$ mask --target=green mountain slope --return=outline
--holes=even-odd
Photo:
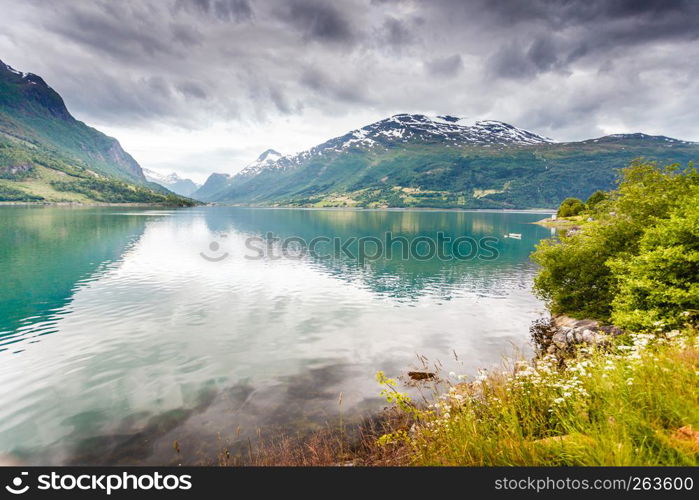
[[[567,196],[585,198],[597,189],[611,189],[619,170],[637,157],[683,163],[699,159],[699,144],[664,137],[641,134],[614,135],[581,142],[558,143],[500,122],[478,122],[474,125],[462,125],[462,120],[451,117],[428,118],[422,115],[397,115],[329,141],[299,155],[282,157],[270,164],[247,168],[229,180],[226,189],[204,200],[238,204],[316,206],[500,208],[540,208],[557,206]]]
[[[230,175],[218,173],[214,173],[209,176],[204,184],[195,191],[191,196],[195,199],[205,201],[216,199],[221,196],[228,187],[231,179]]]
[[[138,163],[122,149],[118,141],[75,119],[68,111],[61,97],[37,75],[18,72],[0,61],[0,201],[149,202],[187,204],[192,202],[176,196],[167,190],[146,180]]]

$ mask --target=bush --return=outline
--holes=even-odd
[[[599,203],[608,199],[608,193],[601,190],[598,190],[593,193],[587,200],[585,204],[588,209],[594,209]]]
[[[641,238],[639,253],[631,257],[621,256],[611,260],[607,263],[618,281],[618,291],[613,300],[612,321],[617,324],[636,329],[652,329],[660,326],[674,328],[679,327],[696,314],[699,307],[699,208],[699,190],[695,189],[695,193],[685,198],[680,206],[674,209],[669,219],[659,221],[657,225],[648,229]]]
[[[578,215],[585,210],[585,206],[583,202],[579,199],[575,198],[566,198],[559,207],[557,214],[558,217],[569,217]]]
[[[568,237],[562,236],[560,240],[544,240],[538,246],[532,257],[541,267],[534,283],[535,292],[547,302],[553,314],[565,313],[576,317],[608,320],[611,313],[611,303],[616,292],[616,281],[610,270],[605,264],[607,260],[621,253],[635,251],[640,233],[637,227],[627,224],[622,218],[603,224],[590,223],[583,231]]]
[[[615,322],[619,327],[650,328],[659,320],[671,325],[677,325],[699,306],[697,287],[699,283],[699,197],[699,173],[691,166],[681,171],[676,164],[660,168],[654,163],[636,162],[624,170],[617,190],[610,193],[604,205],[597,202],[596,221],[584,224],[582,230],[570,236],[562,236],[559,241],[547,240],[539,244],[531,257],[542,267],[535,281],[535,292],[549,303],[552,312]]]

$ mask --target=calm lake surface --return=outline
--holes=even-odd
[[[384,407],[373,375],[379,369],[394,377],[418,366],[416,354],[442,362],[445,370],[474,375],[477,369],[496,365],[517,348],[527,353],[528,326],[545,311],[530,290],[535,267],[527,258],[538,240],[551,236],[548,229],[530,223],[545,217],[540,213],[262,209],[210,207],[176,210],[107,207],[91,208],[0,206],[0,455],[31,464],[165,464],[213,462],[219,449],[240,447],[258,432],[310,430],[342,415],[348,418]],[[459,254],[431,255],[427,238],[437,241],[439,231],[447,237],[493,238],[470,260],[468,243]],[[402,259],[403,242],[395,245],[393,255],[376,255],[376,240],[367,245],[364,260],[358,257],[359,244],[351,238],[373,237],[385,242],[385,232],[415,244],[416,253]],[[300,239],[307,242],[320,237],[315,254],[303,254]],[[334,237],[354,256],[334,251]],[[507,233],[521,233],[521,239],[503,238]],[[181,454],[172,448],[177,439]]]

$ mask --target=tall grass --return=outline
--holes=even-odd
[[[552,356],[544,356],[532,363],[520,362],[501,372],[482,376],[474,382],[456,384],[428,408],[420,409],[411,405],[408,410],[414,422],[410,430],[397,430],[382,437],[378,442],[381,447],[410,449],[406,464],[426,465],[502,466],[507,465],[551,466],[572,465],[695,465],[699,464],[699,347],[696,332],[691,328],[681,332],[630,335],[609,349],[581,348],[563,363]],[[397,390],[393,381],[379,375],[389,394]]]

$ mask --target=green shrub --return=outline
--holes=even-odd
[[[562,236],[559,241],[547,240],[539,244],[531,258],[543,267],[535,279],[534,291],[549,303],[552,312],[616,322],[619,327],[648,328],[658,321],[679,325],[681,313],[699,308],[697,297],[697,233],[699,175],[692,165],[682,171],[677,164],[660,168],[654,163],[636,162],[624,170],[617,190],[610,192],[605,203],[595,203],[595,221],[583,224],[582,230],[570,236]]]
[[[635,329],[650,329],[660,326],[675,328],[679,327],[696,314],[699,303],[699,190],[694,188],[694,194],[685,198],[680,206],[674,209],[669,219],[662,220],[646,231],[641,239],[638,254],[633,256],[620,256],[607,262],[618,282],[618,291],[613,300],[612,320],[617,325]]]
[[[594,209],[599,203],[608,199],[608,193],[602,190],[598,190],[593,193],[587,200],[585,203],[588,209]]]
[[[585,205],[580,199],[576,198],[566,198],[560,205],[557,213],[558,217],[569,217],[578,215],[585,210]]]
[[[534,283],[535,292],[547,302],[553,314],[566,313],[576,317],[606,320],[610,317],[612,301],[616,292],[616,281],[610,270],[605,264],[607,260],[623,252],[634,252],[640,235],[639,229],[619,218],[605,223],[591,223],[582,231],[569,236],[562,236],[559,241],[550,239],[542,241],[538,246],[532,257],[541,267]]]

